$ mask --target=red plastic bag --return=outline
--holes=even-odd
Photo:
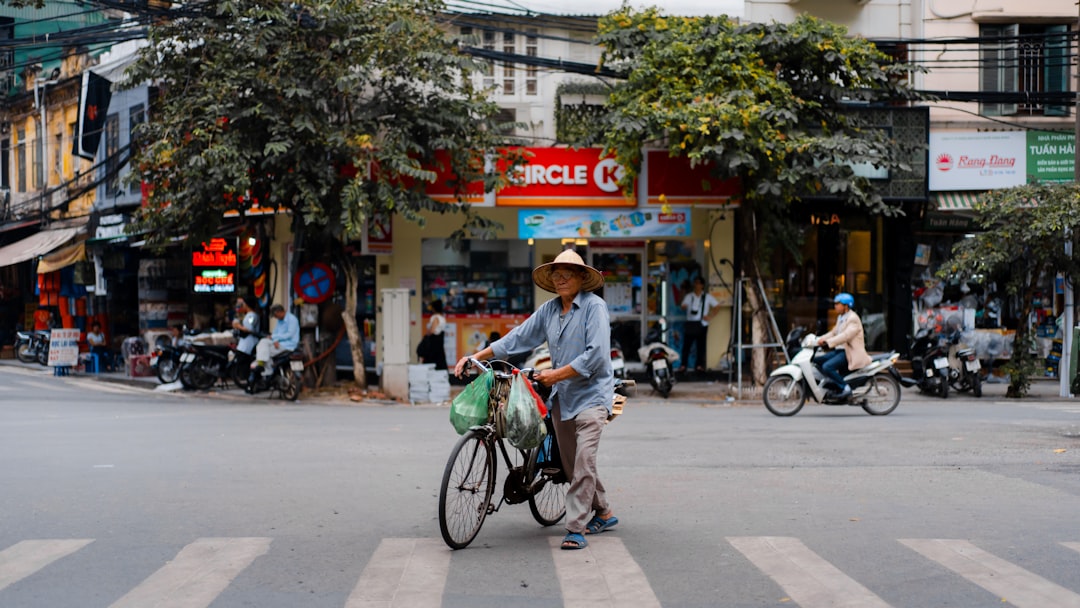
[[[525,383],[534,400],[535,400],[537,410],[542,418],[546,416],[548,412],[548,410],[544,401],[539,395],[533,385],[532,381],[526,381]],[[520,373],[516,371],[513,373]]]

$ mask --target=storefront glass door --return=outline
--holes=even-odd
[[[647,267],[644,244],[635,246],[617,247],[590,247],[588,263],[605,275],[605,285],[599,293],[607,303],[611,320],[612,341],[617,341],[628,361],[638,361],[637,350],[641,344],[647,317],[653,305],[645,288]]]

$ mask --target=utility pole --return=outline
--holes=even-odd
[[[1062,353],[1059,365],[1059,397],[1071,397],[1071,377],[1074,316],[1072,277],[1066,275],[1063,282],[1064,298],[1064,317],[1062,327]],[[1074,116],[1074,183],[1080,184],[1080,86],[1076,86],[1076,103],[1073,110]],[[1066,231],[1065,254],[1071,257],[1073,253],[1070,233]],[[1080,40],[1077,40],[1077,51],[1074,57],[1080,57]],[[1077,29],[1080,33],[1080,13],[1078,13]],[[1078,70],[1076,83],[1080,83],[1080,64]]]

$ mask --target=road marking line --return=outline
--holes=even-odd
[[[206,608],[230,584],[233,579],[257,558],[267,552],[271,542],[270,538],[201,538],[183,548],[173,560],[155,572],[143,582],[113,604],[110,608],[139,608],[150,606],[177,608]]]
[[[1080,552],[1080,542],[1062,542],[1061,544],[1075,551]]]
[[[38,571],[51,563],[75,552],[91,543],[94,539],[58,539],[56,540],[24,540],[0,552],[0,590]]]
[[[1051,605],[1057,608],[1080,608],[1080,595],[995,556],[964,540],[942,539],[900,539],[901,543],[930,559],[946,567],[1012,605],[1022,608],[1044,608]]]
[[[786,594],[802,608],[844,607],[857,608],[889,608],[888,604],[865,587],[810,550],[798,538],[784,537],[727,537],[728,542],[784,589]]]
[[[569,551],[561,549],[562,537],[551,537],[549,541],[552,549],[556,573],[559,580],[565,608],[659,608],[661,604],[653,592],[644,573],[624,545],[621,540],[614,536],[589,535],[587,548]]]
[[[442,604],[442,597],[449,572],[450,558],[452,551],[437,539],[416,538],[387,538],[382,540],[362,573],[344,608],[439,608]]]

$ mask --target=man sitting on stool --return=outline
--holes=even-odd
[[[265,378],[273,373],[271,367],[268,363],[273,357],[280,353],[294,350],[298,346],[300,332],[299,323],[297,317],[288,311],[280,304],[276,304],[271,307],[271,313],[278,321],[270,337],[264,337],[257,344],[255,349],[256,361],[253,365],[253,369],[257,367],[262,367],[262,374]]]
[[[815,359],[824,374],[838,385],[840,392],[833,396],[837,399],[847,399],[853,391],[844,381],[843,374],[869,365],[872,361],[865,349],[864,331],[861,320],[855,311],[851,310],[854,305],[854,297],[848,293],[838,293],[834,299],[834,307],[839,314],[836,326],[818,339],[818,345],[836,349]]]

